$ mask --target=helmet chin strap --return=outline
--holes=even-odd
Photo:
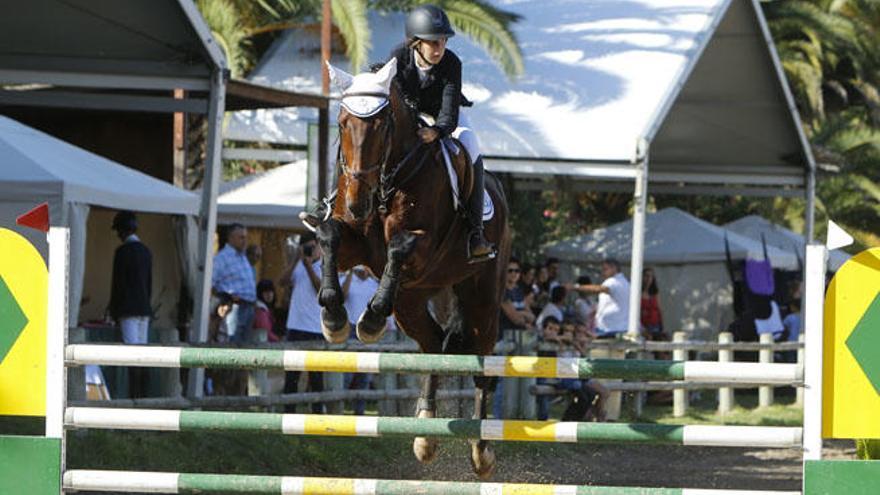
[[[420,50],[418,46],[422,43],[422,39],[416,39],[411,45],[422,62],[430,67],[436,65],[427,60]]]

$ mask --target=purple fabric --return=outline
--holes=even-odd
[[[775,287],[772,266],[768,260],[761,260],[747,259],[745,263],[745,277],[748,288],[754,294],[769,296],[774,294]]]

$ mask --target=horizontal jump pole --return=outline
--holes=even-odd
[[[72,407],[65,410],[65,426],[73,428],[120,429],[152,431],[229,431],[299,435],[359,437],[416,436],[451,437],[488,440],[575,443],[639,443],[702,446],[793,448],[801,446],[802,429],[790,427],[717,426],[500,420],[321,415],[233,412],[207,412],[195,411]]]
[[[337,390],[318,392],[301,392],[295,393],[249,396],[209,396],[198,398],[170,397],[151,397],[130,399],[86,400],[69,401],[68,405],[80,407],[132,408],[185,409],[209,408],[218,409],[307,404],[351,400],[380,401],[396,401],[418,399],[422,390],[415,388],[379,390],[360,389]],[[465,389],[437,389],[436,400],[441,402],[459,400],[473,401],[475,394],[475,388]]]
[[[529,494],[542,495],[799,495],[800,492],[782,491],[726,490],[674,488],[613,487],[591,486],[429,481],[266,476],[151,472],[80,470],[67,470],[62,477],[64,490],[95,491],[106,491],[130,493],[197,494],[212,493],[266,495],[519,495]]]
[[[91,364],[119,366],[260,369],[300,371],[433,374],[446,375],[474,375],[506,377],[583,378],[609,378],[700,381],[719,381],[726,380],[785,384],[802,379],[802,372],[796,364],[730,363],[689,361],[630,360],[517,356],[492,356],[310,351],[196,348],[125,345],[95,345],[80,344],[66,346],[66,365],[82,365]]]

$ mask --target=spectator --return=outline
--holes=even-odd
[[[280,340],[276,332],[274,309],[276,294],[273,282],[267,279],[263,279],[257,285],[257,299],[255,309],[255,313],[253,329],[265,329],[267,332],[267,338],[268,342],[279,342]]]
[[[575,320],[581,325],[585,326],[588,332],[592,332],[595,325],[595,315],[596,307],[595,303],[591,300],[587,294],[577,291],[575,300],[572,308]],[[583,275],[577,278],[577,284],[581,286],[593,284],[589,276]]]
[[[558,275],[560,260],[554,257],[550,257],[545,261],[545,265],[547,273],[547,292],[552,291],[552,289],[561,284],[558,280]]]
[[[560,285],[553,288],[550,293],[550,300],[544,307],[539,315],[538,315],[536,323],[539,328],[544,328],[543,320],[549,316],[555,317],[557,321],[562,321],[564,316],[563,310],[566,296],[567,295],[566,288]]]
[[[324,341],[321,326],[321,309],[317,296],[321,283],[321,247],[317,244],[315,234],[307,231],[300,239],[298,260],[287,270],[290,274],[287,279],[290,286],[291,296],[286,328],[288,341]],[[319,372],[308,372],[309,391],[316,392],[323,392],[323,374]],[[287,372],[284,393],[297,393],[300,372]],[[313,403],[311,408],[313,413],[323,413],[323,403]],[[286,411],[293,412],[294,406],[287,406]]]
[[[595,293],[599,294],[596,316],[596,331],[598,339],[614,338],[625,334],[628,329],[629,300],[630,284],[621,272],[619,263],[613,259],[606,259],[601,264],[602,274],[605,279],[601,285],[585,284],[574,284],[571,288],[582,293]]]
[[[791,342],[797,342],[802,331],[801,303],[801,299],[794,299],[789,302],[790,313],[784,318],[783,323],[785,330],[783,334],[783,340]],[[785,351],[781,353],[779,361],[792,363],[797,361],[797,351]]]
[[[538,289],[534,286],[536,274],[535,267],[529,264],[521,264],[521,275],[519,283],[522,288],[524,294],[535,293]]]
[[[521,274],[519,260],[513,257],[508,262],[505,292],[501,307],[500,330],[517,329],[523,329],[530,328],[535,321],[535,317],[527,305],[527,299],[530,295],[525,293],[519,282]]]
[[[245,253],[247,238],[247,230],[242,224],[231,224],[228,230],[227,244],[214,256],[214,268],[212,278],[212,286],[214,293],[228,293],[232,300],[232,307],[226,316],[226,322],[230,336],[231,342],[243,342],[246,338],[254,320],[256,296],[256,282],[253,269]]]
[[[205,391],[206,395],[224,395],[239,396],[246,395],[247,385],[247,373],[239,370],[216,369],[212,368],[206,370]],[[212,310],[209,317],[209,341],[213,343],[223,343],[229,341],[229,330],[227,326],[227,316],[233,306],[232,296],[226,293],[217,293],[212,299]]]
[[[129,211],[120,211],[115,215],[112,225],[122,243],[116,250],[114,254],[111,283],[111,294],[108,311],[113,320],[117,322],[121,330],[123,344],[147,344],[150,319],[152,314],[151,301],[152,279],[152,253],[140,240],[137,235],[137,220],[135,214]],[[145,397],[147,390],[147,368],[132,367],[128,369],[129,379],[129,397],[134,398]]]
[[[575,284],[571,287],[581,293],[599,294],[595,323],[597,339],[609,339],[621,337],[628,331],[628,324],[630,284],[621,272],[619,263],[613,259],[605,259],[601,264],[601,269],[604,279],[601,285],[588,284],[584,285]],[[615,392],[610,394],[607,403],[607,418],[613,420],[618,419],[620,414],[621,393]],[[592,353],[594,357],[605,357],[615,359],[622,359],[626,356],[623,351],[615,350],[602,350],[600,353],[598,349]]]
[[[250,265],[251,265],[255,281],[257,278],[257,269],[256,265],[261,261],[262,255],[262,249],[260,245],[254,244],[249,244],[246,249],[246,256]]]
[[[352,328],[356,328],[356,322],[366,309],[371,299],[378,289],[378,280],[370,274],[365,266],[357,266],[348,272],[342,286],[345,299],[344,305]],[[363,390],[369,388],[372,375],[364,373],[345,374],[349,383],[348,388],[352,390]],[[366,403],[363,399],[354,400],[353,407],[355,415],[364,415]]]
[[[519,260],[512,256],[508,263],[505,290],[501,306],[499,332],[499,341],[503,338],[504,330],[518,330],[531,328],[535,321],[535,317],[529,308],[528,302],[532,296],[531,292],[525,293],[520,282],[521,272]],[[497,379],[496,391],[493,400],[493,414],[496,419],[501,419],[503,415],[503,383],[506,379]]]
[[[664,333],[662,325],[662,315],[660,307],[659,291],[653,269],[649,268],[645,268],[643,272],[641,298],[641,311],[640,320],[642,327],[642,335],[646,340],[657,341],[665,341],[669,340],[668,336]]]

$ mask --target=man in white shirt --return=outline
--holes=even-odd
[[[364,266],[356,266],[345,275],[342,286],[345,297],[344,305],[352,328],[356,328],[356,322],[367,307],[371,299],[378,289],[379,285],[378,280],[369,273]],[[362,373],[346,374],[347,388],[353,390],[363,390],[368,388],[372,380],[370,374]],[[360,399],[353,401],[352,405],[355,415],[363,415],[365,411],[365,400]]]
[[[628,329],[630,283],[621,272],[619,263],[613,259],[606,259],[601,262],[601,270],[604,280],[601,285],[587,284],[574,284],[571,288],[583,293],[599,293],[595,323],[595,331],[599,339],[615,338],[626,333]]]
[[[321,328],[321,310],[317,295],[321,285],[321,249],[313,233],[307,232],[300,241],[299,259],[294,262],[289,278],[291,297],[286,327],[288,341],[297,341],[324,340]],[[309,372],[309,390],[313,392],[323,392],[323,374],[319,372]],[[284,393],[296,393],[300,372],[288,372],[286,375]],[[312,413],[323,413],[323,403],[312,403]],[[285,409],[292,413],[293,407],[289,406]]]

